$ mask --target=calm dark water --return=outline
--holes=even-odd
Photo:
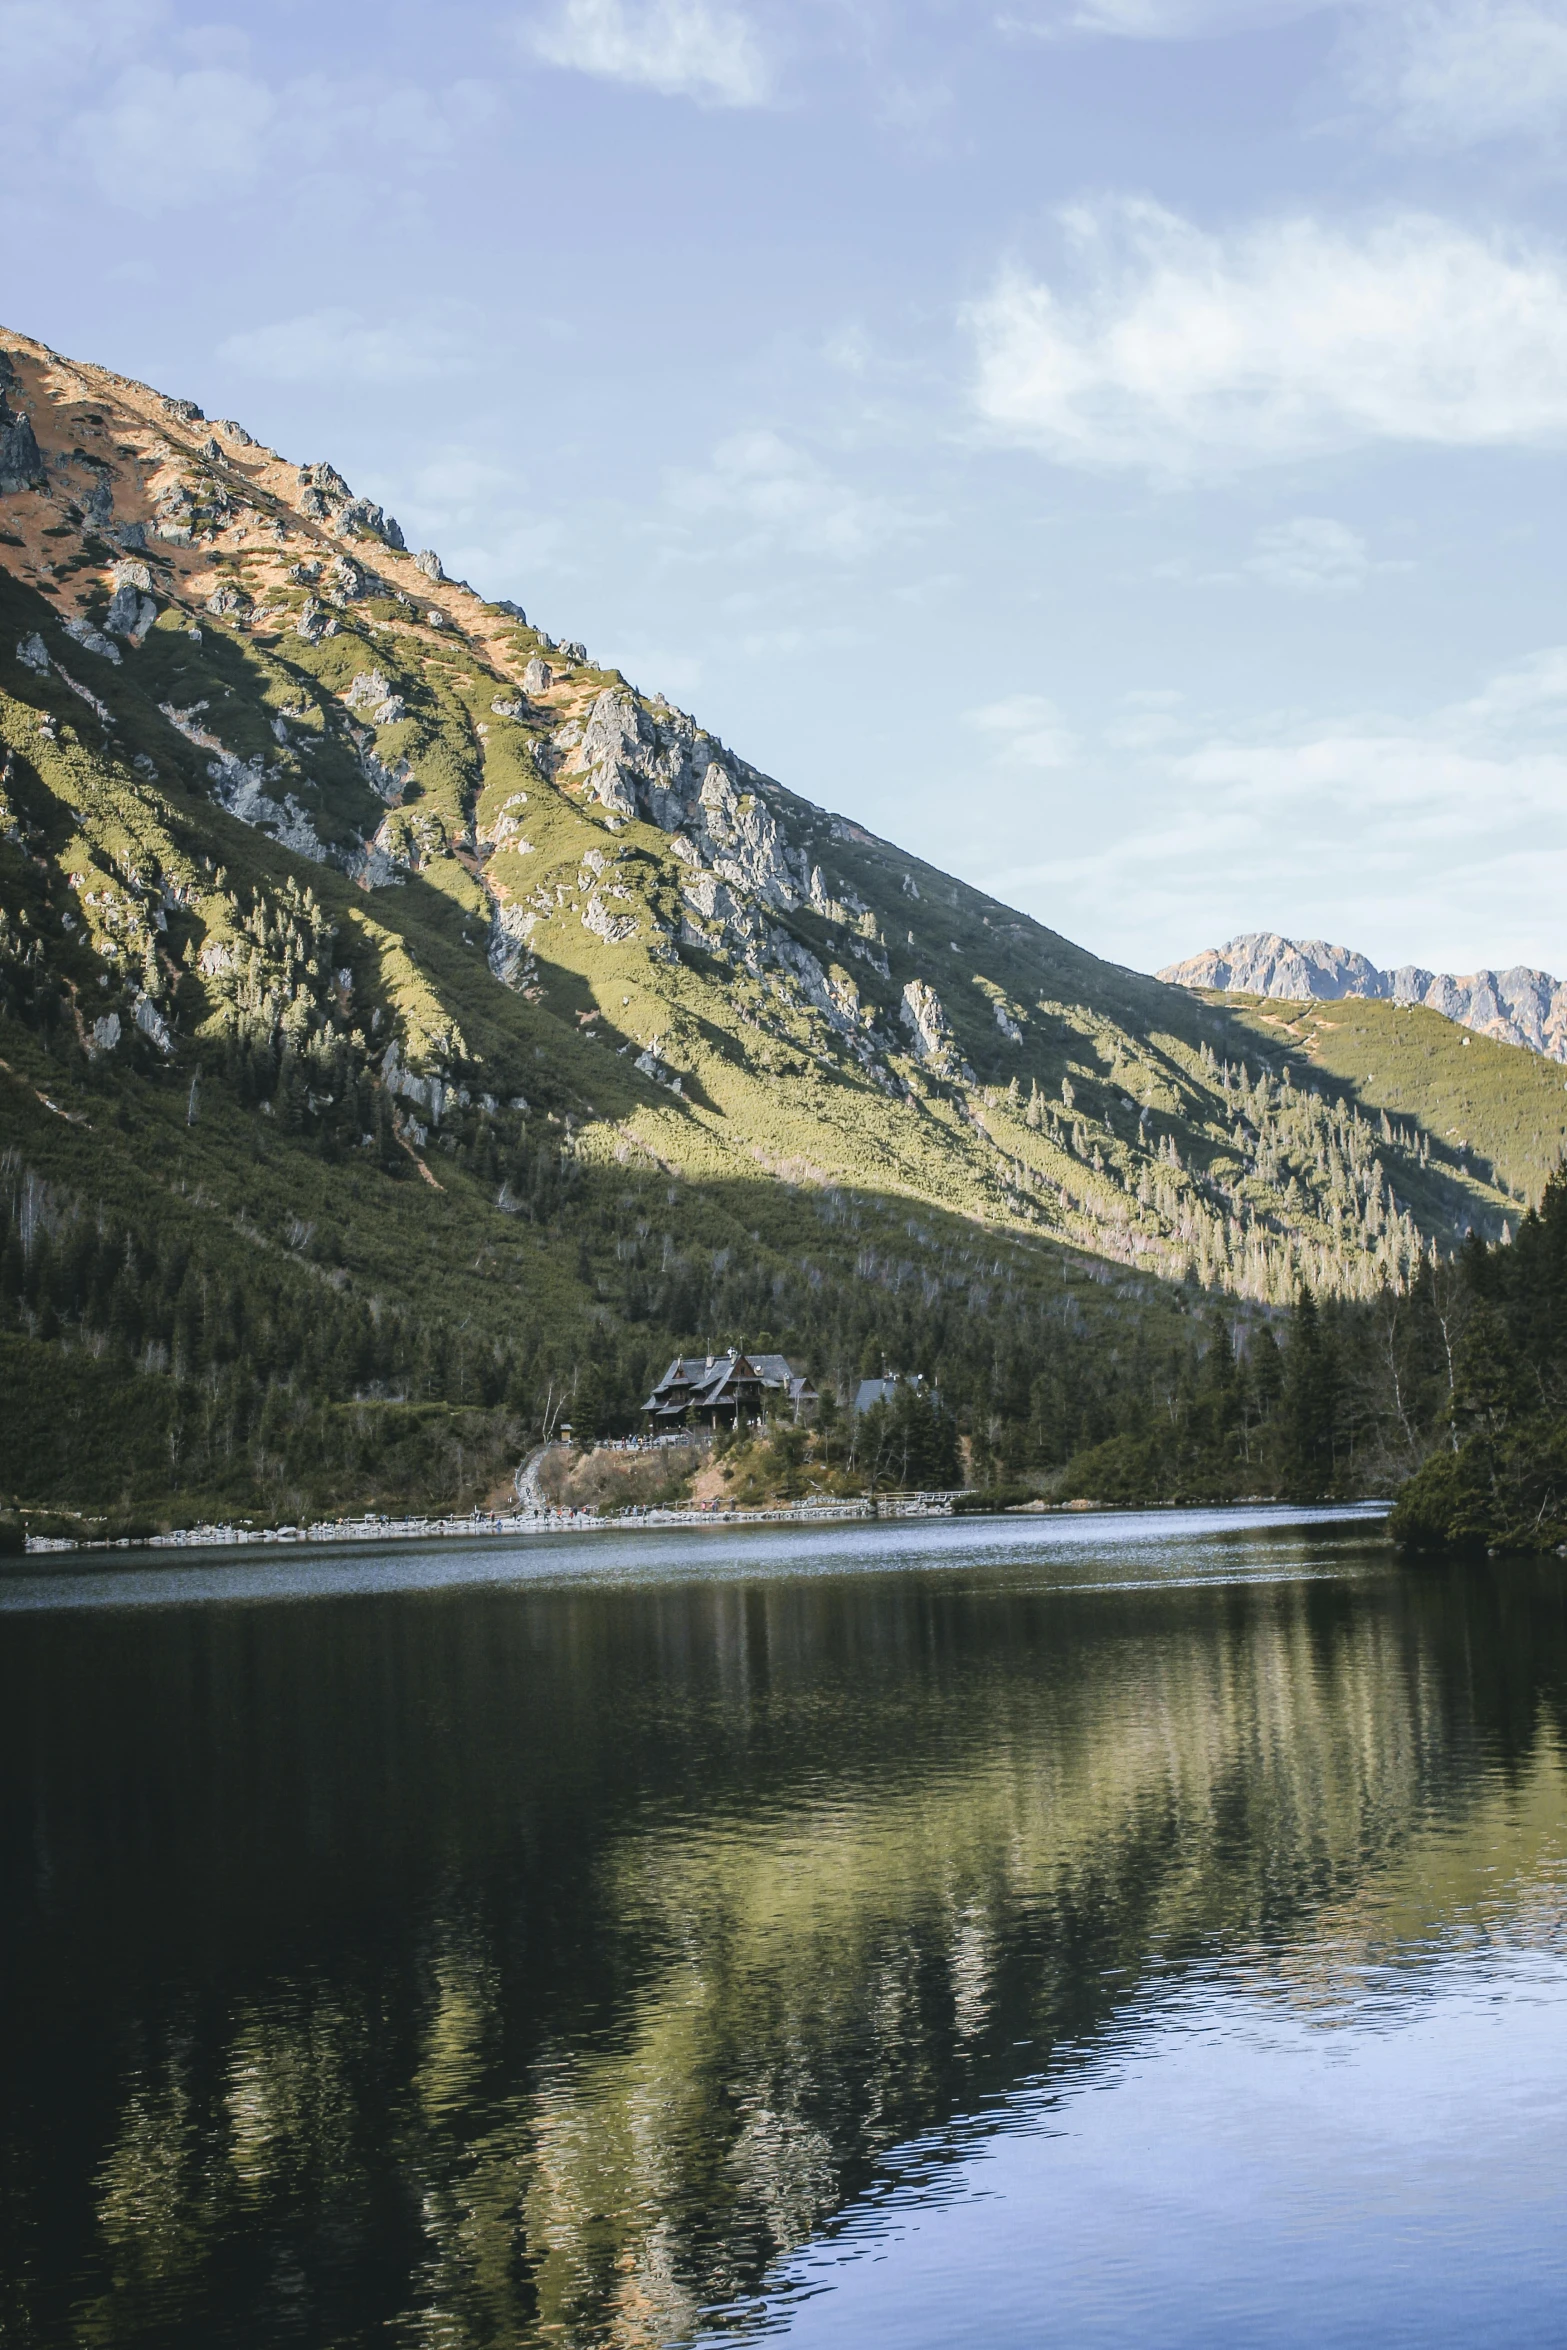
[[[154,2347],[626,2345],[774,2338],[840,2350],[1079,2345],[1559,2344],[1567,2338],[1567,1563],[1402,1571],[1367,1523],[1293,1524],[1154,1518],[583,1540],[374,1558],[307,1554],[0,1583],[0,2345]]]

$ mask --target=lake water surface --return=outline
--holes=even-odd
[[[234,1554],[0,1581],[0,2344],[184,2350],[779,2341],[814,2350],[1567,2342],[1567,1561],[1401,1569],[1372,1521],[1265,1512],[578,1537],[379,1553]]]

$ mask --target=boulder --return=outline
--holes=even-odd
[[[401,722],[406,716],[406,705],[381,672],[373,670],[357,674],[343,698],[347,706],[356,712],[369,714],[376,725],[387,726]]]
[[[579,642],[563,642],[560,649],[567,659],[579,664],[586,664],[587,654],[584,646]]]
[[[541,694],[549,689],[553,682],[553,673],[547,664],[536,655],[529,660],[525,668],[522,681],[525,692],[531,696]]]
[[[145,524],[138,522],[127,522],[118,526],[115,535],[118,542],[127,552],[137,553],[146,551],[147,539]]]
[[[156,606],[149,594],[140,593],[135,576],[120,576],[105,617],[105,630],[139,645],[156,618]],[[140,573],[141,584],[150,584],[146,565],[128,565],[121,567],[122,573],[132,575]]]
[[[41,676],[47,674],[50,666],[48,654],[41,635],[35,632],[18,642],[16,656],[19,663]]]
[[[432,582],[438,584],[444,582],[445,575],[440,556],[431,549],[423,549],[414,558],[416,569]]]
[[[295,633],[307,642],[318,642],[336,632],[338,624],[335,615],[328,614],[314,597],[307,596],[295,623]]]

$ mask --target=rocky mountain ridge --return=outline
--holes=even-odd
[[[1479,1034],[1567,1062],[1567,982],[1525,965],[1458,976],[1409,965],[1383,971],[1359,953],[1317,939],[1293,940],[1271,932],[1240,934],[1222,948],[1208,950],[1162,969],[1157,976],[1172,985],[1291,1001],[1337,1001],[1348,997],[1425,1007]]]

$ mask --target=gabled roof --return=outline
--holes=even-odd
[[[734,1350],[715,1357],[674,1357],[644,1408],[648,1411],[668,1412],[738,1400],[741,1391],[756,1388],[782,1391],[795,1400],[816,1394],[813,1384],[780,1353],[750,1355]]]

